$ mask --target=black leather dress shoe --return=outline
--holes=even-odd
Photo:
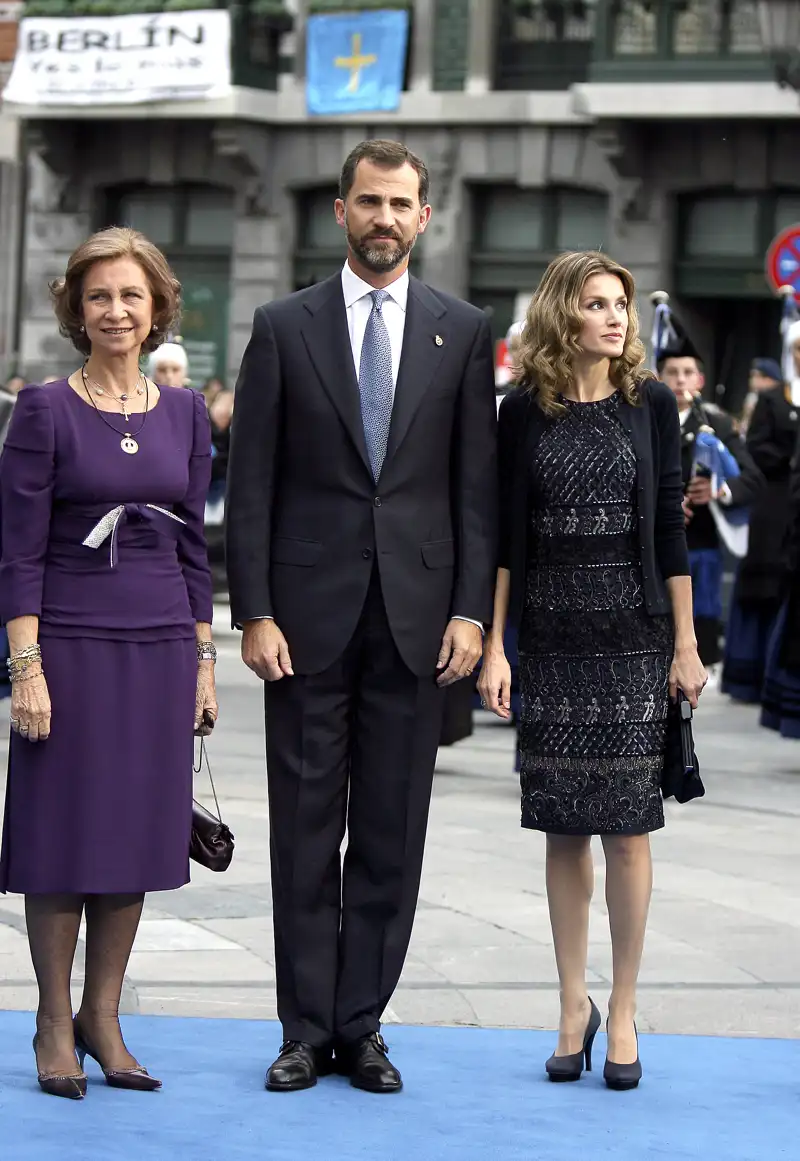
[[[318,1048],[304,1042],[288,1040],[282,1044],[279,1055],[267,1073],[265,1084],[268,1091],[279,1092],[299,1091],[315,1086],[319,1076],[327,1075],[331,1070],[331,1048]]]
[[[349,1077],[352,1086],[373,1093],[388,1093],[401,1091],[403,1084],[401,1075],[388,1058],[388,1048],[380,1033],[373,1033],[354,1042],[336,1045],[336,1058],[339,1072]]]

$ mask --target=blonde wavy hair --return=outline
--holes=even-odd
[[[645,349],[639,337],[639,321],[635,298],[635,284],[631,273],[606,255],[596,251],[564,253],[549,264],[529,305],[519,348],[515,358],[523,388],[536,393],[537,403],[547,415],[556,417],[566,410],[558,395],[574,384],[573,362],[581,353],[578,341],[584,320],[580,310],[580,300],[586,281],[594,275],[607,274],[617,277],[622,284],[627,301],[628,327],[622,356],[610,360],[609,378],[628,403],[635,405],[640,401],[640,383],[653,375],[645,366]]]

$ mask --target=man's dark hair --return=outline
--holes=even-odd
[[[364,159],[377,166],[388,169],[397,169],[408,163],[417,173],[419,178],[419,199],[421,207],[428,203],[429,187],[429,174],[425,163],[402,143],[386,139],[364,140],[354,148],[345,160],[340,176],[339,195],[342,200],[346,199],[354,183],[357,165]]]
[[[667,362],[673,359],[687,357],[692,358],[699,373],[704,374],[705,372],[704,362],[699,356],[695,355],[669,354],[664,354],[657,361],[657,372],[661,374]]]

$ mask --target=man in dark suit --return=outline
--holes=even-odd
[[[307,1089],[335,1062],[355,1086],[376,1092],[398,1091],[402,1083],[380,1035],[380,1019],[400,976],[413,924],[445,687],[472,672],[482,650],[482,626],[491,620],[496,535],[495,404],[492,348],[487,320],[480,310],[408,277],[410,250],[429,222],[428,173],[422,161],[397,142],[371,141],[360,144],[344,162],[335,213],[349,243],[345,268],[326,281],[258,309],[237,385],[227,489],[227,555],[232,619],[243,628],[242,658],[266,682],[267,754],[278,1009],[286,1041],[266,1077],[269,1090]]]
[[[717,406],[702,401],[701,395],[705,382],[703,364],[697,351],[687,336],[679,334],[658,359],[658,373],[677,397],[681,430],[682,472],[685,492],[684,509],[692,579],[695,632],[702,664],[717,678],[716,667],[721,660],[722,608],[722,543],[710,506],[713,499],[724,509],[750,506],[764,488],[764,478],[756,466],[731,418]],[[712,495],[712,481],[708,475],[694,472],[695,439],[703,427],[710,427],[732,454],[740,469],[740,475],[724,484],[719,494]]]

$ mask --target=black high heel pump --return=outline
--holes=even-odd
[[[617,1091],[627,1091],[637,1088],[642,1077],[642,1067],[638,1053],[638,1030],[634,1022],[634,1028],[637,1044],[637,1057],[634,1063],[620,1064],[606,1058],[604,1069],[604,1078],[608,1088]],[[606,1031],[609,1026],[607,1020]]]
[[[552,1055],[546,1062],[546,1070],[550,1080],[554,1082],[569,1082],[579,1080],[584,1069],[589,1073],[592,1069],[592,1047],[601,1023],[601,1017],[598,1009],[589,996],[590,1008],[590,1015],[585,1034],[582,1048],[579,1052],[565,1056]]]

